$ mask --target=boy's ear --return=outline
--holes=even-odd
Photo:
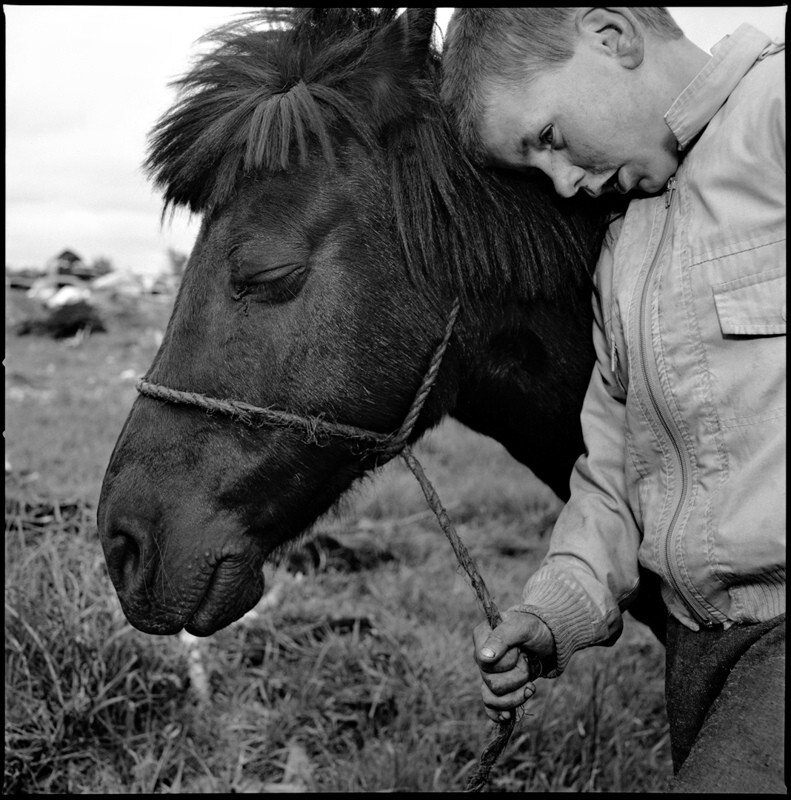
[[[609,55],[616,58],[626,69],[634,69],[642,63],[644,55],[644,40],[641,28],[628,8],[585,8],[580,10],[577,20],[578,31]]]

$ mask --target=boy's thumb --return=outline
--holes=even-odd
[[[489,660],[495,660],[498,656],[497,650],[491,645],[494,643],[490,643],[488,638],[483,647],[479,651],[482,658]]]
[[[512,648],[531,644],[537,633],[535,623],[539,621],[530,614],[509,611],[505,612],[503,621],[489,633],[479,649],[479,655],[484,661],[493,662],[499,660]]]
[[[483,643],[479,651],[480,655],[484,660],[491,661],[499,660],[514,644],[518,642],[518,639],[512,641],[518,634],[516,630],[511,630],[514,626],[507,618],[501,624],[491,631]]]

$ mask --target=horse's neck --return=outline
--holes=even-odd
[[[491,316],[497,321],[481,332],[478,348],[461,385],[453,416],[472,429],[496,439],[517,459],[526,465],[562,499],[568,497],[568,480],[573,465],[583,449],[579,418],[583,397],[591,374],[593,355],[590,339],[590,319],[586,314],[533,304],[528,310],[511,308],[505,313]]]

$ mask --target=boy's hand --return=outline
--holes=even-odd
[[[483,678],[482,695],[487,715],[495,722],[510,718],[511,710],[520,707],[536,690],[530,679],[538,676],[529,670],[528,659],[543,658],[555,655],[554,639],[550,630],[542,620],[533,614],[511,610],[503,613],[503,622],[493,630],[484,622],[474,629],[475,658]]]

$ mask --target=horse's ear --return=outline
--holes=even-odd
[[[411,56],[423,61],[429,53],[436,15],[436,8],[408,8],[395,22],[402,24],[404,46]]]
[[[382,31],[383,43],[388,51],[393,53],[400,52],[406,56],[406,60],[416,66],[423,64],[429,55],[436,14],[436,8],[408,8]]]
[[[367,87],[367,96],[375,120],[381,125],[397,117],[413,112],[413,94],[405,90],[413,81],[424,76],[426,66],[431,60],[431,44],[436,8],[414,8],[407,10],[384,26],[379,32],[368,54],[373,73]]]

